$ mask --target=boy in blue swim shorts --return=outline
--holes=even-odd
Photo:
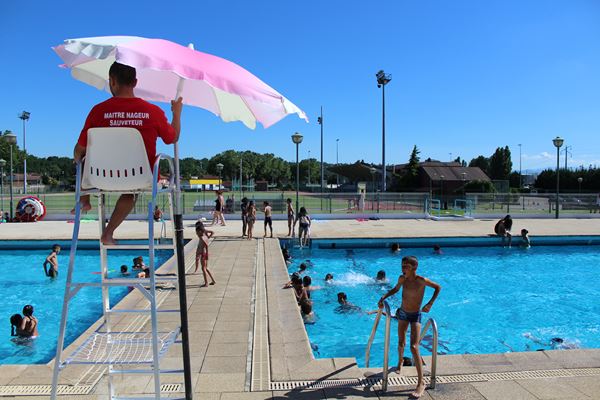
[[[421,397],[425,389],[423,380],[422,363],[418,345],[418,341],[421,328],[421,312],[429,312],[441,289],[440,285],[426,278],[416,274],[418,263],[417,257],[412,256],[402,257],[402,274],[399,278],[396,286],[383,296],[381,298],[378,303],[379,309],[384,306],[383,301],[387,298],[397,293],[402,287],[402,301],[401,306],[397,311],[399,344],[398,343],[399,362],[396,373],[400,374],[403,359],[405,344],[405,338],[409,323],[411,328],[410,342],[410,346],[418,376],[418,381],[416,389],[411,395],[416,398]],[[426,286],[434,289],[434,293],[428,303],[421,308]]]

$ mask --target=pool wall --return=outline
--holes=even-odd
[[[282,289],[283,284],[289,280],[288,271],[277,240],[265,240],[265,278],[268,310],[267,314],[269,334],[268,338],[270,349],[269,353],[271,368],[271,380],[275,382],[282,381],[313,379],[323,379],[324,375],[332,379],[359,379],[364,377],[362,371],[358,368],[355,357],[337,358],[314,358],[309,339],[292,289]]]
[[[432,247],[437,244],[442,247],[487,247],[502,246],[502,242],[501,238],[495,235],[490,235],[486,237],[427,237],[405,238],[363,238],[359,239],[353,238],[348,239],[342,238],[328,239],[326,238],[312,239],[309,247],[314,247],[324,249],[331,249],[338,248],[342,249],[359,248],[388,248],[395,243],[399,244],[401,248],[423,248]],[[554,246],[577,245],[600,245],[600,236],[583,235],[581,236],[530,236],[531,246]],[[291,239],[280,239],[281,247],[291,247],[297,244],[297,240]],[[517,247],[523,244],[520,236],[513,236],[512,246]]]

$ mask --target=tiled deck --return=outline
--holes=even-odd
[[[188,296],[191,356],[195,399],[308,399],[407,398],[413,387],[390,387],[388,393],[384,394],[367,387],[342,388],[272,390],[271,382],[363,378],[366,371],[357,368],[351,359],[313,359],[292,292],[279,289],[287,277],[276,239],[239,240],[240,221],[232,221],[225,227],[215,227],[216,239],[212,244],[209,265],[218,284],[204,288],[199,287],[202,279],[200,275],[188,275]],[[424,395],[423,399],[600,399],[600,350],[572,350],[488,355],[459,355],[438,357],[438,375],[480,374],[513,371],[552,370],[581,372],[579,376],[515,379],[489,380],[482,375],[480,382],[441,383]],[[436,222],[425,220],[385,220],[361,222],[355,220],[317,221],[312,228],[313,237],[396,237],[441,236],[485,236],[492,231],[494,221]],[[514,225],[515,232],[524,226],[531,232],[533,244],[537,235],[572,235],[579,234],[600,235],[600,224],[595,220],[517,220]],[[0,239],[70,238],[72,225],[64,222],[42,222],[34,224],[16,224],[0,225]],[[51,366],[38,365],[34,366],[0,366],[0,385],[46,385],[50,383]],[[61,375],[64,383],[94,383],[101,375],[95,370],[68,367]],[[152,379],[148,377],[126,377],[120,386],[128,394],[147,394],[152,388]],[[145,223],[127,222],[117,233],[117,238],[144,238]],[[78,399],[107,399],[107,385],[102,377],[89,395],[60,397]],[[179,345],[174,345],[163,359],[163,366],[177,368],[181,366]],[[161,308],[177,307],[177,293],[165,291],[161,296]],[[97,224],[82,224],[82,237],[97,238]],[[186,246],[186,264],[192,268],[195,241]],[[275,233],[287,232],[287,228],[282,220],[274,223]],[[166,376],[162,383],[182,383],[182,376]],[[186,221],[185,237],[192,238],[193,233],[190,221]],[[167,325],[176,323],[174,314],[160,320]],[[138,320],[136,326],[143,329],[148,321]],[[19,398],[39,399],[44,397],[24,396]],[[262,226],[259,222],[257,233],[261,234]],[[415,373],[406,368],[407,376]],[[171,394],[181,398],[182,392]],[[135,297],[126,301],[139,301]]]

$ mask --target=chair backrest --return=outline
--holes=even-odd
[[[95,188],[104,191],[134,191],[151,189],[153,181],[153,172],[149,164],[146,149],[140,132],[133,128],[120,127],[118,128],[92,128],[88,130],[86,156],[83,170],[82,189],[90,189]]]

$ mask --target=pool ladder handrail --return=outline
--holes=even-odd
[[[382,315],[385,308],[386,320],[385,332],[384,351],[384,360],[382,382],[382,390],[383,392],[387,391],[389,355],[391,317],[390,307],[387,301],[384,301],[384,308],[380,308],[376,316],[367,346],[365,358],[365,364],[367,369],[369,366],[371,347]],[[420,344],[429,328],[431,328],[433,333],[432,356],[432,364],[429,388],[435,389],[436,379],[437,352],[438,342],[438,330],[436,321],[432,318],[430,318],[422,329],[419,336],[418,344]]]
[[[434,318],[429,318],[425,325],[422,329],[419,338],[418,345],[420,345],[428,329],[431,328],[433,337],[432,350],[432,364],[431,369],[430,382],[429,386],[431,389],[435,389],[436,381],[437,352],[438,344],[438,331],[437,324]],[[414,365],[414,359],[413,362]]]
[[[385,308],[386,319],[385,330],[384,353],[384,360],[382,382],[382,391],[387,391],[388,370],[389,358],[390,333],[391,321],[391,313],[389,303],[384,300],[384,308],[379,308],[375,320],[370,336],[367,346],[365,360],[367,369],[369,367],[370,353],[371,348],[378,326],[378,325]]]

